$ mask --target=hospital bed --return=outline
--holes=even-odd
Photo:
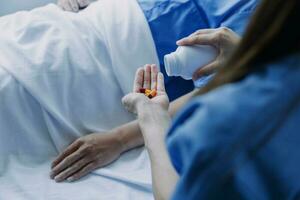
[[[0,18],[0,161],[0,200],[100,200],[112,199],[117,200],[153,200],[151,185],[151,173],[149,161],[146,151],[142,148],[131,151],[123,155],[119,160],[104,168],[97,170],[88,176],[74,183],[66,182],[59,184],[49,178],[51,161],[73,141],[80,137],[93,132],[103,132],[134,119],[123,107],[121,103],[122,96],[130,92],[136,69],[146,63],[158,63],[155,47],[148,25],[141,10],[135,0],[123,0],[121,5],[118,0],[100,0],[79,13],[64,12],[54,4],[47,5],[29,12],[23,11]],[[11,12],[2,7],[1,13]]]

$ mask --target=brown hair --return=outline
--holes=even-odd
[[[288,55],[299,52],[300,48],[300,26],[299,28],[300,10],[300,0],[263,0],[251,20],[244,36],[240,44],[232,55],[216,75],[214,79],[198,92],[197,92],[196,96],[210,91],[225,84],[235,82],[242,79],[254,70],[263,67],[266,63],[275,61]]]

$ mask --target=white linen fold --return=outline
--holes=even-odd
[[[150,166],[148,156],[144,149],[137,149],[124,154],[118,161],[107,167],[96,171],[84,179],[74,183],[66,183],[58,184],[49,179],[50,165],[51,161],[73,141],[77,138],[93,132],[103,132],[134,119],[123,107],[121,103],[122,96],[131,91],[134,75],[137,68],[148,63],[159,63],[150,30],[143,14],[135,0],[102,0],[94,3],[86,9],[79,13],[64,12],[55,5],[51,4],[28,12],[20,12],[0,18],[0,196],[0,200],[13,199],[63,199],[152,199]]]

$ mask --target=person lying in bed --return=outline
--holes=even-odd
[[[239,37],[242,33],[252,12],[256,8],[257,0],[242,1],[238,0],[223,1],[215,0],[196,0],[198,1],[187,0],[177,1],[139,0],[138,2],[147,20],[152,33],[160,63],[161,71],[165,76],[166,90],[171,102],[169,113],[173,116],[186,102],[195,92],[193,82],[184,80],[180,78],[167,77],[164,69],[163,56],[177,49],[176,41],[183,38],[188,37],[184,40],[177,43],[179,45],[184,45],[207,44],[215,46],[219,52],[219,55],[215,61],[197,71],[196,77],[200,77],[214,72],[224,61],[239,42]],[[90,172],[96,169],[107,165],[119,158],[122,153],[134,148],[141,146],[144,142],[139,125],[137,121],[132,122],[122,125],[104,134],[94,133],[80,138],[73,142],[66,150],[61,153],[53,163],[50,176],[58,182],[68,179],[69,181],[76,180],[86,175]],[[61,0],[57,3],[69,11],[78,11],[79,8],[87,6],[89,2],[78,0]],[[91,163],[89,168],[83,168],[87,163]],[[77,158],[84,158],[79,162]],[[149,68],[149,64],[145,67]]]
[[[136,113],[145,141],[145,145],[151,160],[154,196],[156,200],[186,200],[207,199],[211,200],[260,199],[300,199],[299,177],[300,154],[299,147],[300,137],[299,133],[300,123],[300,78],[300,31],[296,24],[300,17],[300,2],[296,0],[285,1],[277,0],[263,0],[259,8],[253,17],[244,37],[231,57],[229,57],[223,68],[217,73],[213,80],[197,92],[193,98],[177,116],[173,122],[168,112],[169,100],[165,90],[163,74],[157,72],[157,68],[153,67],[151,71],[142,68],[137,71],[133,91],[123,98],[124,106],[131,112]],[[140,88],[154,87],[157,91],[157,96],[151,99],[140,92]],[[147,76],[152,77],[151,87],[142,80]]]

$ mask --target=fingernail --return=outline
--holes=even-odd
[[[70,177],[66,180],[69,182],[73,182],[75,180],[74,177]]]
[[[60,177],[59,176],[55,176],[54,179],[56,182],[60,182]]]
[[[51,170],[50,175],[53,179],[55,177],[55,173],[56,172],[52,171]]]
[[[177,45],[181,45],[182,43],[185,39],[186,38],[183,38],[179,40],[176,42]]]

